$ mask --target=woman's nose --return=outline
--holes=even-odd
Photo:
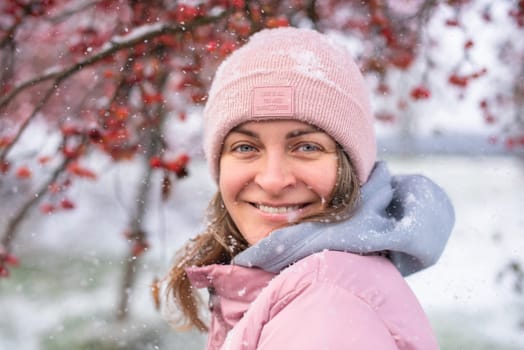
[[[261,165],[255,177],[255,183],[264,190],[264,191],[273,196],[278,196],[284,190],[295,185],[296,183],[296,178],[294,174],[292,164],[288,161],[286,159],[285,155],[276,155],[270,154],[265,157],[265,161],[261,162]]]

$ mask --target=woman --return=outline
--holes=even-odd
[[[402,277],[433,264],[441,254],[454,222],[453,209],[444,191],[423,176],[390,176],[384,163],[376,162],[376,145],[368,93],[361,73],[347,51],[322,34],[306,29],[282,28],[263,31],[254,35],[247,44],[233,53],[218,69],[206,103],[204,147],[210,170],[218,185],[218,191],[210,205],[208,229],[178,252],[169,276],[168,292],[175,300],[188,324],[207,331],[196,288],[208,288],[211,319],[207,349],[437,349],[437,343],[422,308]]]

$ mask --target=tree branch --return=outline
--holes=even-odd
[[[308,2],[306,9],[307,16],[311,21],[312,22],[315,29],[317,29],[317,25],[319,20],[319,16],[316,10],[316,0],[312,0]]]
[[[95,64],[121,50],[129,48],[161,35],[181,33],[193,30],[193,28],[211,23],[227,16],[232,11],[226,10],[218,15],[198,18],[188,25],[174,25],[162,24],[154,26],[150,25],[139,27],[133,31],[136,33],[143,33],[138,35],[129,34],[124,37],[116,37],[111,40],[109,46],[98,53],[91,56],[71,66],[61,70],[48,73],[28,80],[15,87],[15,88],[0,99],[0,109],[4,107],[19,94],[23,91],[28,88],[49,80],[63,80],[83,69],[87,67]],[[148,28],[153,28],[152,30],[143,31]]]
[[[146,129],[146,134],[144,142],[145,148],[145,152],[144,156],[146,169],[142,180],[139,186],[136,203],[135,212],[129,224],[130,235],[129,238],[133,244],[139,244],[146,245],[147,233],[143,228],[144,218],[146,214],[148,194],[151,188],[151,180],[153,173],[153,169],[149,165],[149,160],[153,155],[157,154],[162,144],[162,131],[163,121],[167,115],[164,104],[158,104],[157,109],[150,114],[150,118],[155,118],[157,115],[161,121],[153,127]],[[129,312],[130,295],[136,276],[136,267],[139,256],[135,255],[131,246],[124,268],[124,274],[120,291],[119,292],[119,302],[116,317],[118,321],[122,321],[126,319]],[[167,80],[168,73],[164,73],[159,83],[159,90],[162,90]]]
[[[89,2],[85,3],[78,7],[73,9],[67,10],[53,17],[49,17],[48,20],[53,23],[61,22],[62,21],[66,20],[73,15],[84,11],[90,8],[91,7],[96,6],[100,1],[91,1],[93,2]]]
[[[4,38],[1,39],[0,44],[0,49],[1,49],[5,46],[11,41],[13,40],[15,31],[19,27],[20,23],[21,22],[17,22],[9,28],[4,37]]]
[[[43,98],[39,101],[33,110],[30,116],[26,119],[18,130],[14,138],[6,147],[1,150],[0,155],[0,162],[4,161],[8,153],[16,143],[22,134],[29,124],[35,117],[38,113],[45,105],[52,95],[57,89],[61,81],[57,79],[50,89],[46,93]]]
[[[14,41],[10,40],[6,45],[6,49],[4,50],[4,54],[1,59],[0,68],[3,72],[0,72],[0,89],[4,89],[6,83],[7,85],[14,75],[14,56],[15,46]]]
[[[6,251],[10,251],[10,246],[18,231],[19,226],[28,213],[40,200],[48,191],[51,184],[55,182],[71,162],[74,159],[70,157],[64,157],[61,163],[53,172],[49,179],[41,185],[34,195],[29,198],[14,217],[9,221],[0,242],[0,246],[4,247]]]

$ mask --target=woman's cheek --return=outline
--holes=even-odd
[[[338,163],[334,160],[328,159],[328,161],[319,163],[312,166],[307,166],[299,169],[297,173],[302,175],[302,181],[319,196],[327,199],[332,192],[336,184]]]
[[[219,189],[221,193],[224,200],[230,202],[235,201],[238,194],[246,182],[246,173],[245,169],[241,169],[234,161],[226,157],[220,161],[219,184]]]

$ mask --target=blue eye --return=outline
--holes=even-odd
[[[232,149],[237,152],[244,153],[255,151],[255,149],[253,146],[246,144],[242,144],[237,146]]]
[[[320,147],[314,144],[310,143],[304,143],[306,144],[302,144],[297,147],[296,150],[304,152],[314,152],[322,150],[320,148]]]

